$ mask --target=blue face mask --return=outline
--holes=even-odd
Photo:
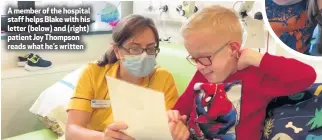
[[[139,77],[143,77],[147,76],[153,71],[155,66],[156,66],[156,60],[155,55],[147,55],[145,52],[140,55],[125,55],[122,60],[122,64],[127,70],[129,72],[134,76]]]

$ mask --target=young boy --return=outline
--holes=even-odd
[[[168,113],[171,121],[184,120],[188,119],[187,127],[190,131],[190,139],[226,139],[225,137],[207,136],[199,136],[195,134],[192,126],[190,126],[189,117],[192,122],[190,113],[198,109],[195,105],[196,100],[194,90],[198,85],[200,89],[200,83],[206,83],[206,86],[222,85],[219,83],[230,83],[238,80],[242,81],[242,89],[240,106],[240,110],[239,123],[232,126],[236,128],[234,137],[227,137],[228,139],[247,140],[260,140],[267,104],[274,98],[280,96],[286,96],[303,90],[315,82],[316,75],[315,70],[310,66],[294,59],[289,59],[277,56],[273,56],[267,53],[264,55],[250,49],[241,50],[242,36],[242,27],[236,14],[232,11],[226,8],[219,6],[211,6],[203,9],[191,17],[186,24],[182,27],[181,31],[184,41],[184,45],[189,53],[188,60],[197,67],[197,71],[191,81],[186,90],[177,102],[172,112]],[[215,125],[217,123],[211,122]]]

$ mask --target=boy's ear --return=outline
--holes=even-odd
[[[231,42],[230,44],[232,55],[233,56],[237,57],[238,59],[239,55],[238,57],[239,54],[239,50],[240,52],[241,47],[240,43],[236,42]]]
[[[235,51],[239,52],[241,46],[240,43],[236,42],[231,42],[230,45],[232,50]]]

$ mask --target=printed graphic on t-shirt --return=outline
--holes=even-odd
[[[226,140],[236,140],[235,127],[238,123],[240,118],[241,91],[241,86],[240,82],[232,82],[234,83],[220,84],[200,83],[196,83],[194,87],[195,93],[193,105],[193,109],[191,113],[187,122],[187,125],[190,131],[190,139],[197,140],[211,140],[215,139]]]
[[[286,45],[295,50],[302,53],[308,53],[309,49],[308,50],[309,45],[308,45],[312,36],[315,26],[312,24],[310,24],[308,18],[306,9],[307,7],[307,0],[304,0],[295,4],[289,5],[279,5],[272,1],[274,0],[265,0],[267,17],[273,30],[275,33]]]

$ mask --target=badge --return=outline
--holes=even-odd
[[[110,104],[110,100],[91,100],[91,107],[94,108],[106,108],[110,107],[111,103]]]

